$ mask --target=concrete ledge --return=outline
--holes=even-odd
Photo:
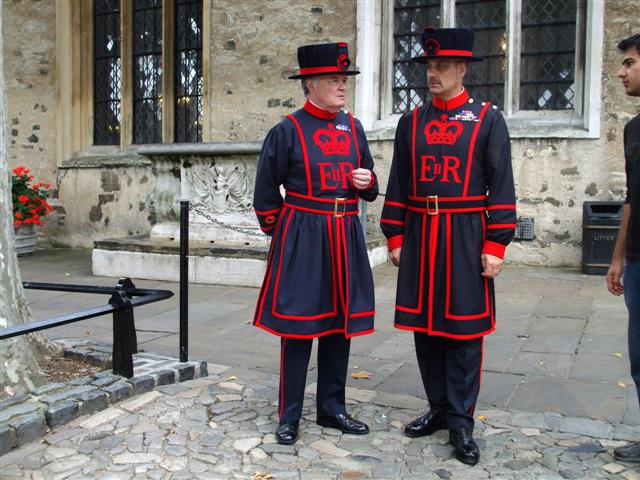
[[[92,253],[92,271],[94,275],[102,276],[138,278],[179,282],[179,243],[166,239],[149,239],[149,237],[136,236],[122,239],[111,239],[95,242],[95,247]],[[218,244],[214,245],[207,242],[190,242],[189,251],[189,283],[260,287],[265,273],[268,251],[267,247],[248,247]],[[378,239],[368,243],[369,264],[373,267],[387,262],[387,249]]]
[[[28,394],[10,398],[0,403],[0,455],[45,435],[50,428],[63,425],[82,415],[92,414],[106,409],[111,405],[143,393],[148,396],[155,387],[209,376],[207,362],[194,361],[183,363],[174,358],[150,353],[139,353],[134,355],[134,377],[129,379],[115,375],[108,369],[94,375],[77,378],[65,383],[54,383],[40,386]],[[65,347],[65,354],[72,351],[72,356],[93,362],[102,357],[109,346],[97,342],[84,340],[67,339],[58,341]],[[126,410],[148,398],[143,395],[140,400],[132,399],[120,406]]]

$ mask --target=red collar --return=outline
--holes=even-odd
[[[461,106],[467,102],[469,98],[469,96],[466,89],[462,89],[464,90],[451,99],[446,101],[442,100],[437,97],[433,96],[433,103],[435,107],[441,110],[450,110],[455,109]]]
[[[337,117],[337,113],[332,113],[319,107],[315,105],[309,100],[307,100],[303,107],[306,112],[316,117],[327,120],[331,120]]]

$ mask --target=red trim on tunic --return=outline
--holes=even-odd
[[[458,315],[450,312],[451,278],[451,249],[451,218],[449,213],[446,216],[446,286],[445,309],[445,318],[454,321],[462,321],[475,320],[487,317],[490,313],[489,308],[489,301],[488,282],[486,278],[482,277],[485,291],[485,311],[477,314]]]
[[[282,236],[279,264],[274,286],[272,304],[272,315],[282,319],[304,321],[316,320],[336,315],[337,313],[336,308],[332,311],[310,316],[294,315],[289,315],[278,313],[276,310],[277,299],[280,281],[280,277],[282,269],[283,253],[285,250],[285,241],[287,237],[287,233],[293,214],[293,210],[291,210],[287,219]]]
[[[407,209],[407,204],[398,202],[386,200],[384,203],[385,206],[391,206],[403,208]]]
[[[516,228],[516,224],[490,224],[488,227],[488,229],[514,229]]]
[[[396,235],[389,238],[387,240],[388,251],[391,251],[402,247],[404,235],[400,234],[401,235]]]
[[[427,333],[430,335],[443,337],[462,340],[478,338],[483,337],[495,331],[495,324],[488,330],[478,333],[479,334],[461,335],[451,334],[444,332],[434,330],[432,331],[426,328],[401,325],[396,323],[394,327],[401,330],[415,331],[420,332]]]
[[[272,214],[277,213],[281,210],[282,207],[278,207],[270,210],[265,211],[261,211],[255,210],[256,214],[261,215],[259,216],[264,216]]]
[[[438,203],[445,202],[471,201],[479,201],[488,199],[486,195],[480,195],[476,196],[458,196],[444,197],[438,196]],[[421,202],[426,202],[430,197],[408,196],[409,200]]]
[[[332,222],[331,215],[327,215],[327,229],[329,240],[330,256],[331,260],[332,276],[333,307],[333,311],[337,313],[337,303],[338,299],[337,286],[338,282],[337,275],[336,255],[334,245],[334,240],[333,227]]]
[[[270,225],[272,226],[264,227],[260,226],[260,228],[263,232],[267,233],[274,229],[275,227],[275,225]]]
[[[303,108],[306,112],[318,118],[326,120],[331,120],[337,117],[337,112],[333,113],[321,108],[314,104],[309,100],[307,100],[304,105]]]
[[[487,210],[516,210],[516,205],[514,204],[497,204],[495,205],[491,205],[487,207]]]
[[[482,253],[490,254],[499,258],[503,258],[505,253],[506,247],[505,245],[495,242],[489,240],[485,240],[482,249]]]
[[[405,225],[405,221],[394,220],[382,218],[380,221],[380,223],[390,224],[395,225],[403,226]]]
[[[308,195],[312,195],[312,186],[310,169],[309,164],[309,159],[306,144],[304,137],[303,132],[300,125],[296,119],[292,115],[288,115],[288,117],[294,124],[297,130],[301,144],[302,150],[305,166],[307,185],[307,189]]]
[[[359,318],[364,317],[371,316],[375,315],[375,310],[371,310],[373,311],[363,312],[361,312],[350,314],[350,317],[353,318]]]
[[[254,320],[254,324],[257,326],[261,326],[260,320],[263,312],[265,300],[271,279],[273,258],[275,250],[275,246],[272,242],[269,253],[266,270],[256,307],[256,314]],[[279,228],[284,217],[284,211],[282,216],[280,215],[276,224],[276,230]]]
[[[349,313],[349,267],[348,254],[346,244],[345,225],[346,221],[351,222],[351,218],[343,219],[345,218],[340,218],[339,224],[342,232],[343,252],[344,256],[345,274],[345,288],[344,286],[345,294],[344,321],[345,321],[344,330],[346,336],[348,331]]]
[[[458,95],[446,101],[434,96],[432,101],[435,107],[441,110],[451,110],[457,108],[461,106],[467,102],[469,98],[468,92],[464,88]]]
[[[420,314],[423,310],[423,302],[424,280],[425,251],[424,240],[426,236],[426,216],[422,216],[421,236],[420,247],[420,262],[419,285],[419,290],[418,305],[414,308],[402,306],[396,304],[396,309],[404,312],[411,313],[415,313]]]
[[[417,114],[420,107],[418,107],[412,111],[412,158],[413,180],[413,192],[414,196],[417,195],[417,190],[416,159],[416,136]]]
[[[350,121],[355,148],[355,149],[357,156],[357,164],[359,169],[361,165],[361,159],[359,150],[359,146],[356,135],[356,132],[353,114],[349,113],[348,114]]]
[[[289,195],[316,201],[324,203],[331,203],[331,204],[335,203],[335,199],[329,198],[315,197],[310,195],[306,195],[291,191],[287,191],[286,194]],[[350,198],[346,200],[346,203],[358,203],[359,199],[355,198]],[[326,211],[322,213],[327,213]]]
[[[433,315],[434,279],[435,273],[435,263],[436,251],[438,244],[438,239],[439,217],[431,218],[429,245],[429,276],[430,274],[429,283],[428,320],[428,329],[432,331]]]
[[[323,210],[309,208],[295,205],[287,203],[285,203],[286,206],[292,209],[303,211],[311,213],[322,214],[327,214],[327,212]],[[343,215],[350,216],[359,214],[359,209],[351,212],[344,212]]]
[[[473,155],[478,133],[482,123],[487,110],[490,106],[490,102],[487,102],[479,114],[479,118],[476,124],[470,141],[469,150],[467,161],[467,167],[465,177],[465,181],[463,191],[463,196],[467,195],[469,185],[471,168],[473,161]]]
[[[486,210],[484,206],[480,207],[456,208],[451,208],[439,207],[438,210],[439,213],[464,213],[484,211]],[[425,208],[410,206],[408,208],[409,211],[417,212],[425,214],[430,212]]]
[[[302,339],[310,339],[317,338],[336,333],[344,333],[344,329],[334,329],[321,332],[313,334],[304,335],[290,334],[285,334],[276,331],[261,324],[255,324],[260,328],[261,328],[270,333],[283,338]],[[363,331],[359,332],[355,332],[350,334],[345,335],[345,338],[349,339],[354,337],[372,333],[376,330],[373,329]]]

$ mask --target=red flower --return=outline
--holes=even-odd
[[[18,198],[19,202],[23,204],[26,204],[28,200],[29,202],[29,197],[25,195],[20,195]]]
[[[16,212],[15,214],[15,218],[20,219],[24,218],[23,217],[21,213],[20,212]]]

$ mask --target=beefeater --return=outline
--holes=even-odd
[[[318,337],[317,424],[338,429],[346,433],[367,434],[368,426],[347,414],[345,403],[345,389],[351,337],[373,332],[375,305],[372,275],[361,225],[358,216],[359,200],[373,201],[378,196],[378,185],[373,169],[373,162],[362,125],[352,114],[340,110],[345,106],[348,77],[360,73],[350,69],[348,46],[345,42],[303,46],[298,49],[299,73],[288,78],[301,80],[306,102],[302,108],[287,116],[269,132],[264,142],[258,164],[254,197],[254,206],[262,231],[272,236],[265,278],[259,295],[254,321],[255,325],[281,337],[281,353],[279,417],[276,439],[280,444],[292,444],[297,440],[308,365],[313,339]],[[286,192],[283,200],[281,185]]]
[[[469,63],[482,60],[473,54],[473,30],[453,28],[439,29],[426,28],[421,37],[424,54],[412,60],[425,64],[427,81],[432,101],[406,114],[400,119],[395,136],[394,153],[380,226],[387,238],[390,260],[399,267],[395,313],[395,327],[413,331],[419,368],[430,407],[428,412],[405,426],[404,433],[411,437],[429,435],[440,429],[447,429],[457,460],[473,465],[479,461],[479,450],[473,439],[473,413],[480,387],[484,337],[495,330],[495,302],[493,278],[501,272],[506,247],[513,238],[516,224],[515,198],[508,130],[503,117],[494,104],[472,98],[462,83]]]

